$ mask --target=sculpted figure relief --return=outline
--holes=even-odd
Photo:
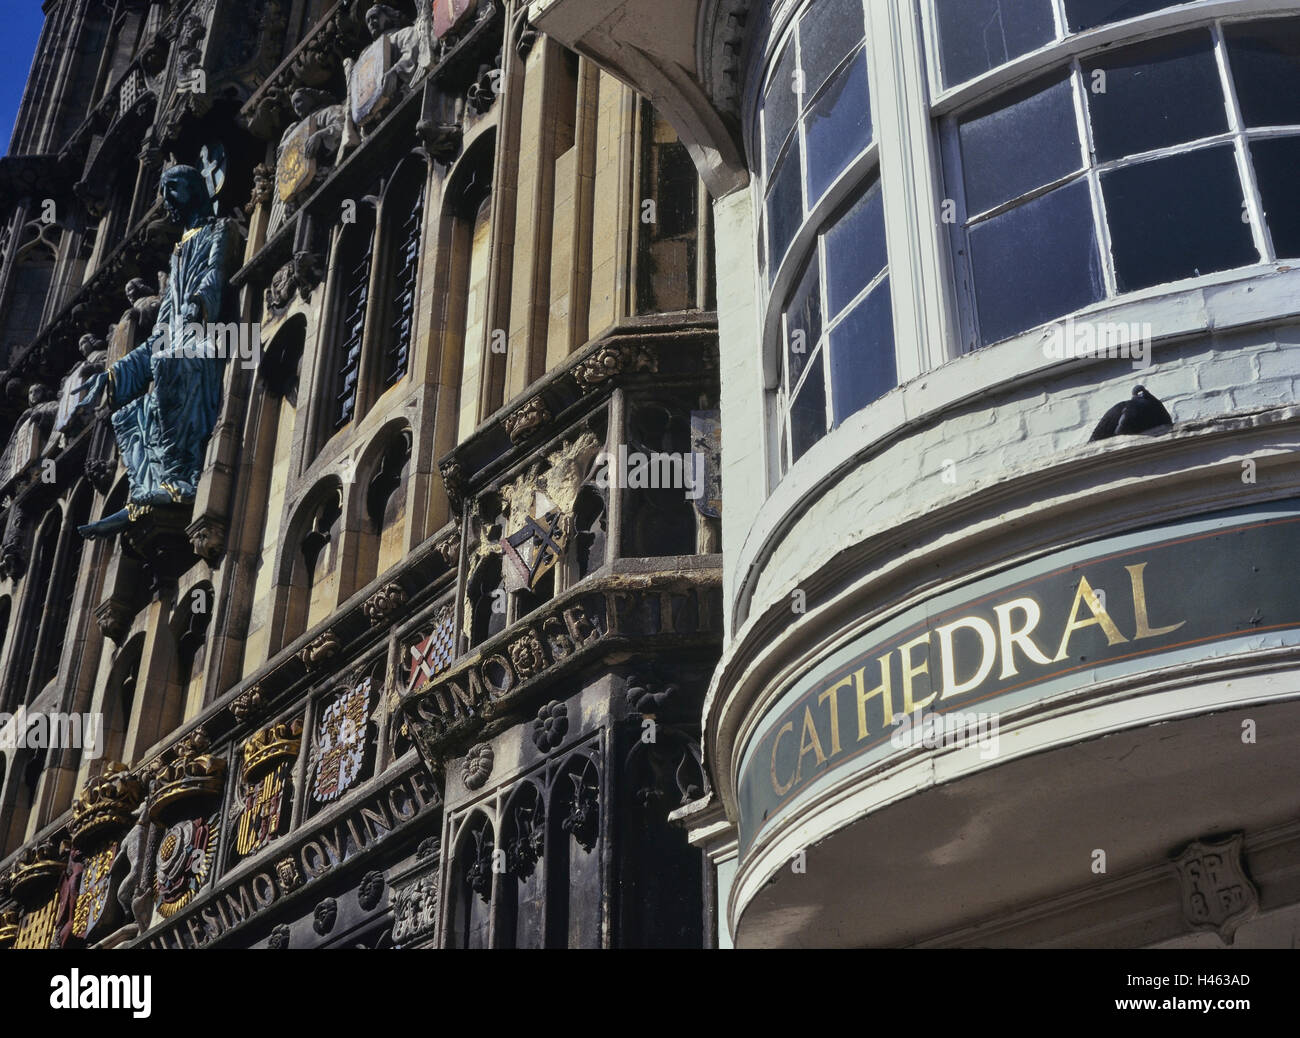
[[[357,141],[355,131],[349,124],[345,106],[335,102],[329,94],[321,90],[302,88],[293,93],[291,102],[298,121],[288,127],[282,137],[277,151],[276,172],[277,196],[282,203],[290,203],[306,192],[316,181],[322,165],[338,158]]]
[[[211,327],[221,319],[232,233],[229,219],[214,217],[212,201],[202,175],[191,166],[175,166],[163,173],[160,190],[170,217],[184,228],[182,239],[173,252],[155,326],[146,341],[103,372],[85,381],[77,407],[90,408],[105,402],[111,409],[113,430],[130,485],[128,504],[124,510],[79,529],[83,537],[112,537],[153,506],[193,501],[202,467],[203,452],[218,415],[226,360],[216,349]]]
[[[403,27],[402,14],[386,4],[376,4],[367,10],[365,20],[374,42],[365,49],[356,61],[344,61],[348,83],[349,117],[363,134],[379,122],[384,112],[408,90],[432,65],[434,39],[431,0],[418,0],[415,24]]]

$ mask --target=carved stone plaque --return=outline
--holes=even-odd
[[[1246,874],[1242,859],[1243,834],[1238,833],[1231,837],[1217,842],[1194,841],[1175,859],[1174,865],[1180,879],[1183,908],[1186,920],[1195,929],[1216,931],[1225,943],[1231,944],[1236,929],[1257,913],[1259,905],[1256,888]]]

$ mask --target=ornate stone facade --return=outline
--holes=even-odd
[[[630,675],[660,656],[685,703],[673,752],[700,793],[698,712],[720,647],[719,560],[689,494],[692,414],[719,407],[712,267],[701,221],[680,229],[680,264],[666,265],[657,231],[641,221],[645,190],[665,213],[699,213],[704,189],[695,176],[658,177],[686,152],[643,98],[529,26],[520,0],[294,3],[286,0],[52,3],[34,73],[57,94],[28,93],[0,183],[0,715],[65,711],[97,728],[97,746],[0,746],[0,947],[396,947],[705,945],[702,857],[667,819],[676,797],[643,798],[641,729],[625,694]],[[630,488],[609,476],[620,446],[665,457],[678,482]],[[156,359],[173,342],[195,377],[170,381]],[[183,438],[167,435],[173,416],[198,416]]]

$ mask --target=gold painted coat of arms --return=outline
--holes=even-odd
[[[219,829],[212,820],[201,818],[183,820],[172,825],[163,833],[155,860],[154,886],[159,914],[169,917],[184,908],[194,897],[210,877]]]
[[[283,203],[287,203],[311,184],[317,174],[317,161],[307,153],[307,146],[313,132],[315,119],[310,116],[300,122],[288,135],[281,147],[276,169],[276,181],[278,198]]]
[[[363,768],[366,748],[366,735],[371,697],[372,678],[367,677],[336,698],[326,707],[317,723],[312,751],[314,763],[311,791],[313,799],[320,803],[335,801],[356,782]]]

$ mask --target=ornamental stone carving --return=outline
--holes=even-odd
[[[363,612],[371,626],[377,626],[392,619],[407,602],[408,596],[400,584],[395,581],[383,586],[363,604]]]
[[[467,790],[474,791],[483,787],[486,783],[491,773],[494,762],[494,752],[491,746],[485,743],[476,745],[470,748],[462,764],[461,774],[462,782]]]

